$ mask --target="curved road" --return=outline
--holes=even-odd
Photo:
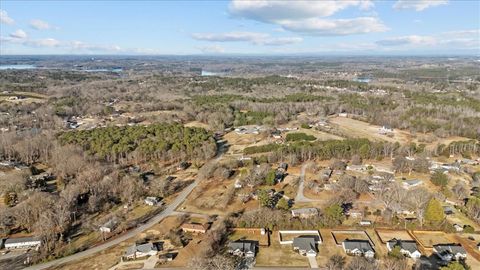
[[[306,163],[302,166],[301,171],[300,180],[298,190],[295,199],[295,203],[308,202],[312,202],[317,200],[310,199],[304,196],[304,184],[306,169],[309,164],[307,163]]]

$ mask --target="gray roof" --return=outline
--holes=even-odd
[[[412,180],[407,180],[403,182],[407,184],[410,185],[415,185],[423,182],[422,180],[414,179]]]
[[[256,243],[255,241],[245,240],[237,240],[229,243],[228,246],[229,251],[233,252],[234,251],[239,250],[245,253],[250,252],[256,253]]]
[[[464,248],[459,244],[439,244],[433,246],[437,253],[449,253],[454,255],[457,254],[466,254],[466,252]]]
[[[370,251],[374,252],[374,251],[369,241],[367,240],[353,240],[345,239],[343,243],[345,247],[345,249],[350,250],[358,249],[364,253],[368,251]]]
[[[397,246],[400,246],[401,249],[409,251],[411,253],[418,251],[417,245],[415,241],[411,240],[399,240],[393,239],[389,241],[388,242],[391,248],[393,248]]]
[[[294,248],[298,248],[300,250],[304,250],[308,252],[308,251],[312,250],[316,252],[317,252],[316,246],[317,236],[309,235],[303,235],[305,236],[300,236],[293,239],[293,246]]]
[[[22,237],[18,238],[9,238],[5,240],[4,244],[9,244],[20,243],[27,242],[40,241],[40,239],[36,237]]]
[[[300,214],[310,214],[315,215],[313,214],[318,214],[318,209],[314,208],[302,208],[298,209],[293,209],[291,210],[293,214],[297,215]]]
[[[162,249],[162,247],[157,243],[147,242],[149,243],[139,244],[135,244],[131,246],[128,248],[127,249],[125,253],[126,256],[131,256],[135,254],[136,252],[147,253],[153,250],[154,251],[158,251]]]

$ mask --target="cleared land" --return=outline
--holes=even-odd
[[[398,230],[380,229],[376,229],[375,231],[379,237],[380,241],[385,244],[386,242],[395,238],[395,239],[402,240],[413,240],[413,239],[407,231],[403,230]]]
[[[271,237],[271,243],[270,247],[260,247],[256,259],[256,267],[268,266],[291,267],[308,267],[309,265],[307,258],[301,255],[294,251],[292,245],[280,245],[278,237],[278,231],[273,231]]]
[[[371,240],[366,231],[356,230],[339,230],[335,231],[331,231],[334,238],[337,245],[341,245],[343,241],[348,239],[351,240],[367,240],[371,241]]]
[[[449,243],[456,242],[449,235],[443,232],[437,231],[412,231],[414,236],[419,244],[420,244],[424,247],[428,248],[432,248],[434,244]]]

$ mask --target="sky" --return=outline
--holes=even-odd
[[[433,55],[480,54],[480,1],[468,0],[397,0],[383,1],[367,0],[313,1],[291,0],[274,1],[264,0],[196,1],[42,1],[0,0],[0,55],[65,54],[107,54],[190,55],[194,54],[217,55],[243,54],[250,55],[289,55],[308,54],[331,55]]]

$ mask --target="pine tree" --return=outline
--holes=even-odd
[[[425,210],[425,218],[426,222],[437,223],[443,221],[445,217],[444,214],[443,208],[440,202],[434,198],[432,198],[428,203]]]

